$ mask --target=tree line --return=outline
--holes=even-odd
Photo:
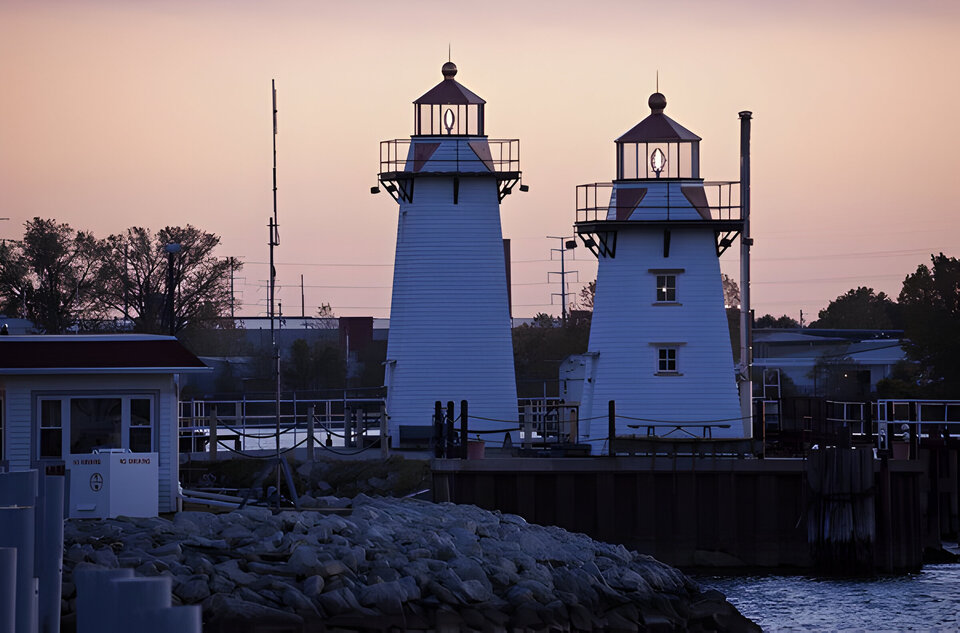
[[[21,240],[4,240],[0,245],[0,315],[29,319],[40,332],[50,334],[78,331],[101,331],[115,329],[145,333],[169,333],[202,326],[207,327],[221,323],[220,319],[231,315],[232,302],[231,275],[243,266],[236,258],[215,256],[220,237],[191,225],[166,227],[154,233],[150,229],[136,226],[103,239],[55,220],[36,217],[25,223]],[[173,298],[172,321],[169,300]]]

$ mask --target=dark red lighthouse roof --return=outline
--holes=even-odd
[[[413,104],[441,104],[446,105],[485,104],[485,100],[480,97],[458,82],[453,78],[457,73],[457,66],[451,62],[446,62],[442,68],[443,80],[433,88],[416,100]]]
[[[615,141],[619,143],[697,141],[703,139],[662,113],[666,106],[666,99],[663,94],[656,92],[649,98],[648,103],[651,109],[651,114]]]

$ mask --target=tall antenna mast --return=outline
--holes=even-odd
[[[277,98],[275,84],[275,80],[271,79],[272,97],[273,153],[273,215],[269,222],[269,228],[270,292],[268,313],[270,321],[271,340],[274,356],[276,435],[275,439],[277,466],[276,485],[277,505],[279,509],[281,466],[282,457],[280,449],[281,425],[281,414],[280,353],[276,335],[275,318],[276,272],[274,262],[274,250],[279,243],[277,208],[277,159],[276,138],[278,130],[277,121]]]

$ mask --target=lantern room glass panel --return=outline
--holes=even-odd
[[[684,179],[699,178],[699,142],[644,142],[630,143],[618,143],[618,180],[638,180],[664,178],[675,179]]]
[[[415,135],[422,136],[483,136],[483,104],[415,104]]]

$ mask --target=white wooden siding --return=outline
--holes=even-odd
[[[21,470],[37,467],[38,420],[33,420],[33,399],[40,393],[51,394],[77,395],[86,392],[93,394],[109,394],[132,391],[156,394],[157,400],[154,445],[159,457],[158,476],[159,512],[167,512],[176,510],[179,459],[177,449],[177,398],[172,375],[106,375],[67,375],[6,376],[0,380],[6,392],[7,422],[7,454],[11,470]]]
[[[594,418],[586,428],[597,452],[607,435],[607,402],[614,399],[618,416],[677,422],[718,421],[730,425],[727,429],[713,428],[713,437],[743,437],[734,363],[724,304],[721,276],[711,228],[672,228],[670,255],[663,258],[663,230],[639,227],[619,232],[616,258],[600,258],[589,351],[597,354],[590,381],[585,385],[582,418]],[[650,270],[677,269],[676,304],[656,304],[656,273]],[[677,375],[657,376],[657,343],[678,343]],[[618,419],[617,434],[646,433],[646,428],[630,429],[627,424],[646,424],[639,420]],[[665,434],[669,429],[658,429],[658,434]]]
[[[461,400],[468,400],[471,415],[506,420],[517,420],[517,401],[504,258],[496,181],[492,178],[472,177],[460,178],[459,203],[453,205],[453,177],[417,178],[412,203],[400,205],[387,358],[394,363],[388,374],[387,410],[390,417],[390,432],[396,437],[399,425],[430,425],[435,400],[456,402],[457,411]],[[504,429],[505,423],[471,419],[470,428]]]

